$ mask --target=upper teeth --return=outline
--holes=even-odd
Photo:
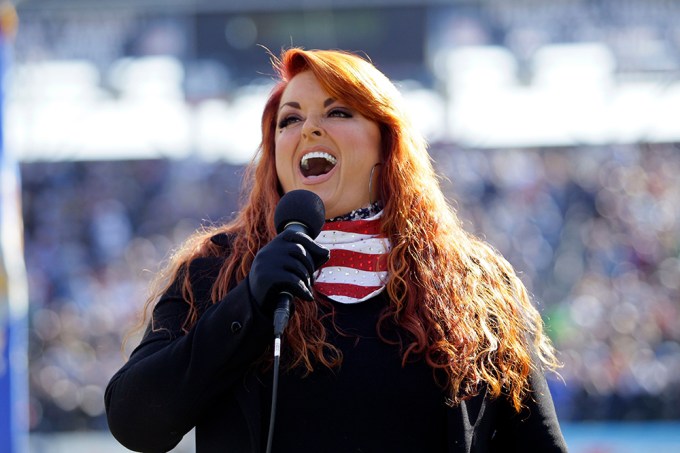
[[[301,164],[302,166],[306,166],[309,159],[316,158],[322,158],[327,160],[333,165],[337,164],[337,159],[333,156],[328,153],[324,152],[313,152],[306,154],[302,157]]]

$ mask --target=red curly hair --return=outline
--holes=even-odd
[[[555,369],[558,365],[551,342],[545,334],[541,317],[530,301],[526,289],[508,262],[487,244],[464,231],[454,211],[443,195],[429,157],[426,144],[407,117],[398,90],[375,66],[362,57],[342,51],[306,50],[295,48],[283,51],[281,59],[271,56],[280,79],[267,101],[262,117],[262,142],[244,181],[245,204],[235,219],[228,224],[206,228],[194,234],[175,254],[159,280],[166,283],[148,300],[148,308],[175,278],[184,278],[184,292],[191,309],[184,326],[188,331],[198,318],[188,277],[179,274],[185,264],[198,257],[223,255],[226,251],[209,240],[216,233],[227,233],[233,238],[229,254],[213,287],[212,297],[215,304],[225,296],[230,281],[242,281],[248,273],[256,253],[275,236],[273,213],[282,194],[274,162],[276,117],[282,93],[291,79],[303,71],[311,71],[329,95],[344,102],[378,124],[381,131],[383,164],[380,174],[380,190],[384,206],[382,229],[393,245],[388,257],[389,278],[386,287],[390,303],[382,314],[377,327],[379,334],[385,322],[395,323],[404,332],[401,344],[403,362],[420,357],[435,371],[443,371],[451,405],[477,394],[485,384],[493,398],[505,394],[517,410],[521,409],[532,367]],[[343,361],[340,353],[328,340],[317,303],[297,303],[285,337],[290,355],[289,367],[299,367],[311,373],[316,365],[335,367]]]

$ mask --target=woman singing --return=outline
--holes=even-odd
[[[261,147],[244,182],[247,199],[232,222],[195,233],[177,252],[159,279],[159,289],[147,304],[153,309],[144,337],[127,362],[110,380],[105,397],[110,430],[129,449],[150,452],[170,451],[194,427],[197,452],[262,452],[268,447],[275,452],[566,452],[566,448],[543,372],[556,369],[557,360],[538,313],[510,264],[488,245],[466,232],[442,193],[423,139],[413,128],[396,87],[366,59],[341,51],[305,51],[294,47],[273,61],[280,78],[263,110]],[[294,230],[275,231],[274,213],[281,196],[298,188],[313,192],[322,199],[326,220],[318,237]],[[274,436],[268,436],[272,401],[272,321],[275,302],[282,290],[295,297],[293,313],[283,338]]]

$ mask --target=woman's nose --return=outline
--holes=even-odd
[[[323,135],[323,129],[320,124],[318,120],[311,118],[305,120],[302,130],[303,135],[306,137],[313,137],[311,136],[320,137]]]

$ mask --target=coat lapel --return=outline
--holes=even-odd
[[[447,436],[448,442],[448,453],[471,453],[477,450],[478,444],[479,431],[484,429],[488,421],[485,416],[485,411],[487,404],[486,395],[486,391],[482,391],[480,394],[448,410]]]

